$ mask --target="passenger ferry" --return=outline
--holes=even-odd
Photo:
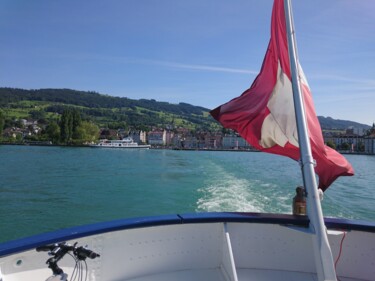
[[[128,137],[121,140],[108,140],[106,139],[101,141],[97,144],[91,145],[91,147],[114,148],[137,148],[148,149],[152,146],[150,145],[140,145],[134,141],[131,137]]]

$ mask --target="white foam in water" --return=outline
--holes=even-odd
[[[253,192],[253,188],[255,184],[250,182],[246,179],[240,179],[219,167],[214,168],[221,170],[217,174],[221,176],[210,180],[206,187],[201,188],[197,191],[202,194],[200,199],[197,202],[197,212],[218,212],[222,211],[241,212],[263,212],[264,210],[266,200],[261,200],[260,196]]]
[[[198,189],[200,197],[197,201],[196,212],[254,212],[277,213],[292,213],[292,199],[294,195],[294,189],[274,181],[270,178],[260,179],[257,175],[251,174],[242,174],[236,170],[236,167],[229,165],[221,165],[216,162],[205,163],[205,170],[208,171],[207,175],[211,175],[206,180],[204,186]]]

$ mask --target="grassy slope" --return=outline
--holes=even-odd
[[[178,104],[172,104],[165,102],[158,102],[154,100],[134,100],[126,98],[114,97],[91,92],[78,91],[67,89],[52,89],[30,90],[7,88],[0,88],[0,108],[4,111],[7,118],[32,118],[32,111],[42,111],[45,115],[44,119],[58,119],[58,113],[62,112],[64,106],[79,108],[83,114],[85,118],[90,119],[102,127],[115,122],[126,122],[130,127],[149,126],[161,126],[172,125],[189,128],[189,129],[220,130],[221,126],[209,115],[209,110],[205,108],[182,103]],[[323,130],[344,130],[350,126],[360,128],[369,129],[370,126],[349,121],[343,120],[336,120],[332,118],[318,116]]]
[[[68,106],[76,108],[80,110],[85,118],[93,121],[103,128],[111,123],[116,123],[123,122],[132,127],[138,127],[142,125],[149,126],[164,126],[172,124],[178,127],[181,126],[191,129],[209,129],[216,130],[222,128],[209,115],[207,109],[186,104],[172,104],[150,100],[132,100],[124,98],[116,98],[92,93],[61,89],[62,90],[34,90],[30,91],[26,90],[0,88],[0,108],[5,114],[7,118],[27,119],[32,117],[37,111],[41,112],[45,119],[57,119],[63,108]]]

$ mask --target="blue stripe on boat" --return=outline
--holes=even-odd
[[[307,217],[302,217],[284,214],[245,213],[217,212],[219,213],[201,213],[183,214],[136,218],[117,220],[86,225],[68,228],[11,241],[0,244],[0,257],[36,248],[36,247],[61,241],[70,240],[103,233],[128,229],[156,226],[179,224],[204,223],[227,222],[252,223],[290,225],[304,227],[308,227],[309,221]],[[332,218],[326,218],[325,223],[328,229],[353,230],[368,232],[375,232],[375,223],[355,220],[340,219]]]

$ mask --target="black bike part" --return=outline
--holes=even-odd
[[[51,251],[57,247],[57,244],[49,244],[51,245],[46,245],[37,247],[36,250],[37,252],[44,251]]]
[[[49,268],[52,270],[54,275],[58,275],[63,273],[63,271],[57,264],[58,260],[55,259],[55,258],[52,258],[48,259],[46,263],[47,263]]]
[[[88,256],[88,258],[93,259],[97,257],[100,257],[100,255],[96,253],[81,246],[81,247],[76,248],[74,251],[75,256],[80,260],[85,260]]]

